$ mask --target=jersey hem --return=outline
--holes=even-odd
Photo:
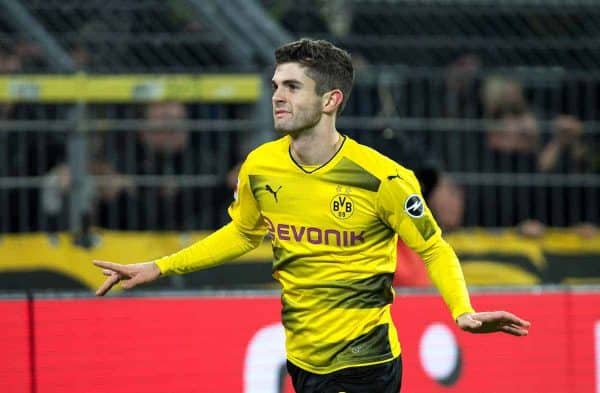
[[[365,362],[357,363],[351,363],[340,365],[336,367],[326,368],[316,368],[305,363],[288,355],[287,360],[296,366],[306,371],[316,374],[323,375],[328,374],[345,369],[355,367],[364,367],[368,366],[381,364],[386,363],[393,360],[397,358],[401,355],[401,351],[399,351],[398,354],[385,355],[385,358],[377,360]]]

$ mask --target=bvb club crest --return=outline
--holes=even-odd
[[[351,190],[349,187],[345,189],[338,185],[337,190],[337,194],[333,198],[330,203],[330,209],[332,213],[336,218],[341,219],[346,219],[352,216],[354,212],[354,203],[350,195]]]

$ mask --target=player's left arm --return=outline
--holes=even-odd
[[[427,266],[429,275],[441,294],[449,308],[458,326],[463,330],[473,333],[485,333],[502,332],[518,336],[527,335],[530,323],[507,311],[475,312],[471,307],[467,288],[459,261],[453,249],[440,235],[430,246],[418,252]]]
[[[503,332],[519,336],[526,335],[529,322],[523,320],[510,313],[504,311],[484,312],[476,312],[471,305],[467,288],[459,261],[452,247],[442,238],[441,231],[421,194],[417,180],[412,173],[404,171],[399,177],[389,177],[383,180],[378,193],[378,207],[382,220],[388,225],[395,230],[405,244],[417,252],[421,257],[426,265],[430,278],[442,296],[458,326],[463,330],[474,333],[480,333]]]

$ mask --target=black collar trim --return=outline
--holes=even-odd
[[[341,135],[343,139],[343,140],[340,146],[333,156],[326,162],[314,169],[309,171],[305,169],[302,165],[295,161],[295,160],[292,155],[291,150],[291,144],[288,148],[288,153],[293,163],[304,172],[308,174],[311,174],[322,168],[331,162],[338,154],[341,150],[345,143],[347,139],[346,135]]]

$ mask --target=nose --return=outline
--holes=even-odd
[[[285,102],[285,99],[280,89],[277,89],[273,91],[272,96],[272,100],[273,104]]]

